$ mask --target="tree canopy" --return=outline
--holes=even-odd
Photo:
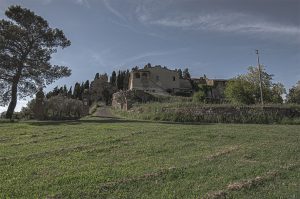
[[[252,66],[248,68],[248,73],[243,75],[238,76],[232,79],[227,83],[225,91],[226,98],[230,101],[234,103],[253,104],[260,103],[260,97],[259,76],[259,72],[258,68]],[[273,83],[272,81],[273,75],[267,73],[264,67],[262,65],[262,88],[264,101],[268,103],[282,103],[283,101],[281,95],[285,93],[284,86],[280,83]]]
[[[290,89],[288,94],[287,97],[287,102],[290,103],[295,103],[300,104],[300,81],[298,81],[297,84]]]
[[[59,47],[64,48],[70,46],[71,42],[67,39],[62,30],[50,28],[48,22],[44,19],[28,9],[17,6],[10,6],[5,13],[8,19],[4,19],[0,20],[0,104],[5,105],[9,104],[6,117],[11,118],[17,102],[18,97],[22,98],[28,96],[30,96],[37,92],[38,88],[50,84],[57,79],[70,75],[71,71],[68,67],[64,66],[51,65],[50,61],[52,53],[56,53]]]

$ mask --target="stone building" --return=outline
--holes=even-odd
[[[170,70],[165,67],[157,66],[152,67],[145,67],[144,69],[140,69],[132,70],[130,74],[129,83],[129,90],[139,90],[151,93],[166,94],[186,93],[191,94],[192,92],[192,86],[189,80],[184,79],[180,79],[178,72],[174,70]]]

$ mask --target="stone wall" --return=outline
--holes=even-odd
[[[285,118],[296,118],[300,117],[300,110],[291,108],[279,107],[252,107],[251,106],[239,107],[230,106],[226,107],[219,107],[194,107],[172,108],[163,108],[162,112],[168,115],[176,115],[191,121],[218,122],[256,123],[267,123],[278,122]]]
[[[185,114],[192,114],[196,116],[207,115],[213,115],[234,116],[239,116],[243,114],[246,114],[250,112],[262,112],[266,114],[275,114],[282,115],[288,117],[300,117],[300,111],[295,109],[288,108],[270,107],[266,107],[262,108],[258,107],[186,107],[182,108],[163,108],[164,111],[169,112],[175,112]]]

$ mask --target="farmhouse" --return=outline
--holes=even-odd
[[[179,75],[177,71],[168,69],[166,67],[156,66],[152,67],[146,67],[142,69],[136,69],[131,71],[129,81],[129,90],[141,90],[146,92],[162,94],[174,94],[179,93],[192,94],[192,86],[189,80],[179,78]]]

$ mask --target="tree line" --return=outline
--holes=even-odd
[[[93,81],[87,80],[83,82],[77,82],[72,86],[69,87],[65,85],[60,87],[56,86],[52,91],[50,91],[46,94],[46,98],[48,99],[54,96],[60,95],[65,96],[69,98],[81,100],[83,99],[83,94],[85,90],[89,92],[91,87],[92,82],[97,80],[100,79],[100,76],[106,76],[108,80],[108,76],[105,72],[104,74],[96,73]],[[129,82],[130,74],[129,70],[120,70],[116,72],[114,71],[113,71],[109,79],[108,83],[115,87],[119,90],[127,90],[129,86]]]

